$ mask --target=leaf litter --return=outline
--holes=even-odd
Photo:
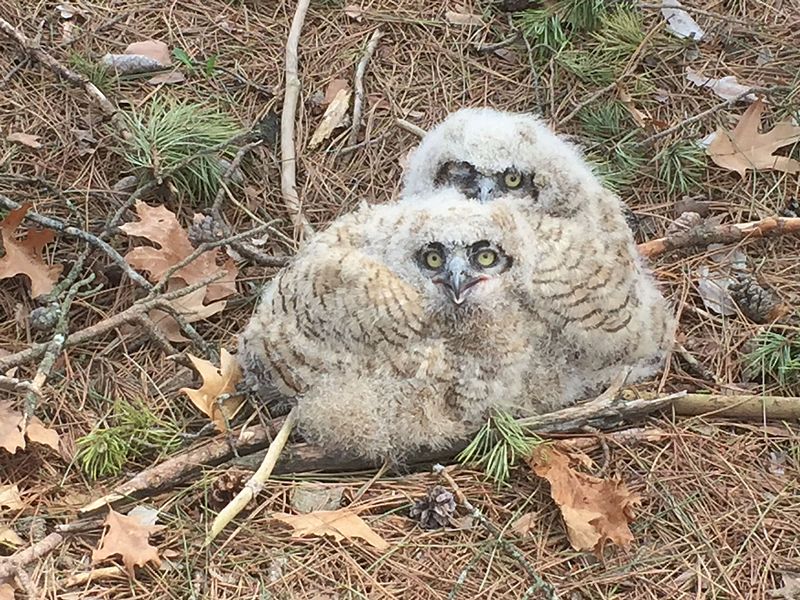
[[[762,115],[764,108],[764,101],[759,99],[750,105],[731,132],[719,127],[705,151],[716,164],[726,169],[737,172],[744,179],[748,170],[776,170],[792,174],[800,172],[800,162],[790,157],[774,154],[777,150],[800,141],[800,126],[789,121],[779,121],[772,129],[765,133],[760,132]]]
[[[175,215],[164,206],[150,206],[139,200],[134,206],[140,221],[125,224],[119,227],[126,235],[147,239],[157,246],[138,246],[130,250],[123,258],[134,268],[148,272],[151,282],[160,282],[168,271],[195,252],[187,232],[180,224]],[[215,275],[221,275],[218,279],[170,302],[172,306],[189,323],[200,321],[220,312],[225,308],[226,302],[221,299],[236,293],[235,279],[239,272],[232,258],[222,256],[217,247],[200,254],[197,258],[174,273],[167,285],[167,291],[174,291],[200,283]],[[175,319],[164,311],[154,308],[149,315],[170,341],[177,342],[187,341]],[[221,267],[216,263],[222,259]]]
[[[575,550],[601,553],[606,543],[611,542],[625,549],[635,540],[628,524],[634,519],[634,508],[641,504],[641,497],[629,490],[624,482],[617,478],[603,479],[577,471],[571,465],[573,458],[550,445],[542,445],[535,448],[529,460],[529,464],[534,473],[550,482],[551,496],[559,508],[565,523],[569,541]]]
[[[97,548],[92,553],[92,562],[97,563],[116,556],[121,557],[126,570],[130,577],[135,579],[135,567],[140,567],[151,562],[157,567],[162,563],[157,548],[149,544],[149,537],[153,534],[163,530],[166,526],[160,525],[146,524],[135,515],[123,515],[110,508],[104,524],[106,528]]]
[[[18,450],[23,450],[27,448],[26,440],[45,445],[54,450],[59,451],[59,437],[56,431],[46,427],[36,416],[30,417],[27,429],[23,432],[22,424],[24,419],[23,415],[13,409],[10,402],[0,400],[0,449],[4,449],[12,455]]]
[[[385,550],[389,548],[389,544],[369,527],[359,515],[346,508],[333,511],[320,511],[297,515],[282,513],[273,513],[272,518],[293,527],[292,537],[298,538],[310,536],[315,537],[330,536],[337,540],[360,538],[378,550]]]
[[[197,389],[183,387],[179,391],[187,395],[196,407],[204,413],[215,425],[218,431],[226,431],[226,419],[231,420],[245,402],[242,396],[233,395],[236,389],[236,385],[242,378],[242,373],[237,361],[224,347],[220,353],[220,368],[214,365],[209,361],[187,354],[203,380],[203,385]],[[223,394],[230,394],[228,398],[221,403],[217,401]]]
[[[6,217],[0,223],[0,236],[5,254],[0,259],[0,279],[10,278],[20,274],[26,276],[30,282],[31,288],[31,297],[35,298],[52,291],[63,269],[62,265],[49,266],[42,260],[42,253],[44,246],[56,239],[53,230],[41,229],[29,229],[23,238],[19,239],[14,234],[32,205],[25,202],[20,208],[10,211]]]
[[[697,86],[708,88],[721,98],[732,102],[738,98],[750,102],[755,102],[758,98],[754,93],[748,93],[751,87],[739,83],[735,76],[726,76],[719,79],[705,76],[704,74],[689,67],[686,67],[686,80]]]

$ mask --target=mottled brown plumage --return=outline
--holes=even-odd
[[[573,360],[567,395],[586,396],[609,384],[620,370],[630,368],[629,383],[650,376],[660,369],[673,342],[675,319],[639,255],[619,198],[604,188],[576,148],[552,132],[545,124],[533,116],[485,109],[463,109],[450,115],[424,138],[410,158],[404,178],[406,203],[414,202],[414,197],[439,189],[456,188],[480,203],[503,203],[507,211],[518,211],[523,214],[515,239],[520,245],[509,249],[519,260],[515,275],[525,294],[531,318],[558,333],[556,341]]]
[[[446,190],[412,204],[367,207],[342,218],[308,242],[289,267],[280,272],[267,287],[254,316],[240,338],[239,356],[250,385],[265,399],[290,398],[297,402],[301,430],[308,438],[334,451],[347,451],[375,458],[398,458],[420,447],[438,448],[478,427],[493,408],[524,414],[542,412],[560,404],[566,397],[561,387],[562,362],[547,347],[550,339],[547,328],[529,319],[513,281],[517,258],[506,247],[515,247],[517,216],[499,203],[488,207],[468,202],[459,194]],[[446,266],[447,273],[463,270],[460,293],[442,284]],[[433,247],[443,265],[437,270],[421,263]],[[546,369],[540,360],[531,361],[531,352],[548,354]]]

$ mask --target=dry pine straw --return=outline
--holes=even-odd
[[[633,528],[638,542],[629,554],[610,552],[604,562],[570,551],[559,519],[540,484],[519,472],[510,489],[497,491],[469,471],[457,472],[457,480],[472,501],[502,526],[529,509],[538,514],[534,535],[520,543],[531,562],[567,597],[605,598],[762,597],[779,586],[782,571],[800,571],[796,547],[798,448],[797,431],[737,427],[694,420],[660,422],[671,438],[651,446],[612,449],[612,467],[646,497]],[[366,16],[361,23],[344,17],[339,3],[321,3],[310,10],[301,40],[300,64],[303,87],[297,119],[298,187],[306,215],[316,227],[353,208],[362,199],[380,202],[397,194],[402,160],[417,138],[393,125],[399,116],[427,128],[459,106],[481,104],[515,110],[540,110],[557,121],[594,91],[550,65],[534,78],[521,51],[513,62],[475,54],[473,45],[495,43],[509,34],[504,17],[495,18],[490,29],[445,26],[442,13],[452,6],[420,1],[371,0],[361,4]],[[516,565],[491,545],[482,530],[423,533],[404,517],[408,504],[434,482],[430,474],[375,481],[357,503],[394,548],[383,558],[362,546],[322,540],[293,540],[265,517],[270,510],[287,510],[291,481],[275,482],[263,495],[263,506],[234,540],[207,553],[197,551],[208,521],[204,489],[215,474],[210,472],[191,488],[154,499],[170,527],[158,540],[159,547],[175,551],[163,572],[144,572],[139,582],[103,581],[74,592],[76,597],[188,598],[190,586],[199,597],[251,598],[259,587],[291,597],[446,598],[463,570],[471,564],[458,597],[519,597],[529,584]],[[32,152],[0,140],[0,192],[16,199],[30,198],[42,214],[66,218],[72,203],[84,227],[97,232],[118,201],[108,192],[123,168],[105,128],[99,127],[85,97],[37,66],[27,66],[8,79],[0,97],[1,130],[41,135],[45,147]],[[181,2],[161,9],[148,2],[86,2],[90,30],[128,11],[132,15],[60,49],[60,23],[49,5],[0,1],[1,14],[67,63],[71,51],[92,59],[146,37],[163,39],[199,58],[219,54],[219,64],[262,86],[282,90],[283,51],[294,3]],[[57,368],[67,376],[52,378],[42,416],[57,426],[69,447],[109,412],[113,398],[140,399],[160,415],[189,430],[198,424],[176,390],[192,378],[132,333],[98,341],[71,350]],[[724,5],[735,17],[766,27],[761,37],[730,21],[698,17],[706,29],[732,41],[726,46],[714,41],[698,48],[708,76],[735,74],[743,81],[787,83],[797,59],[785,14],[738,1]],[[757,328],[741,319],[721,319],[704,312],[689,275],[704,256],[668,256],[657,260],[658,277],[681,310],[683,342],[728,385],[740,385],[741,345]],[[313,154],[303,151],[321,116],[309,99],[333,78],[352,80],[354,67],[376,23],[385,31],[366,77],[365,132],[372,140],[347,161],[337,161],[334,150],[347,145],[347,130]],[[85,481],[56,456],[32,453],[14,458],[7,475],[35,497],[39,513],[68,521],[75,507],[98,495],[99,485]],[[141,103],[152,93],[193,100],[217,97],[241,123],[252,124],[280,108],[280,102],[222,73],[213,80],[193,75],[187,84],[157,91],[138,80],[113,84],[107,92],[112,101]],[[714,203],[714,211],[734,223],[773,214],[786,196],[796,193],[796,179],[769,173],[744,181],[711,165],[701,189]],[[270,241],[269,251],[292,252],[292,241],[280,194],[278,161],[272,149],[259,149],[239,203],[263,219],[280,218],[285,228]],[[747,242],[745,249],[758,265],[760,275],[796,306],[800,283],[797,240]],[[685,84],[681,56],[659,80],[671,102],[651,108],[653,118],[672,124],[718,103],[712,94]],[[242,297],[228,303],[224,316],[198,327],[208,342],[233,348],[235,335],[251,311],[255,291],[271,273],[249,267],[241,278]],[[36,569],[34,579],[50,598],[65,597],[57,582],[69,574],[82,571],[99,531],[74,537]],[[667,195],[651,163],[624,199],[647,219],[647,236],[661,236],[672,218],[673,197]],[[108,286],[98,294],[75,303],[71,324],[75,330],[122,311],[134,299],[131,285],[115,286],[102,256],[91,266]],[[39,337],[27,329],[25,315],[33,306],[16,282],[0,289],[0,348],[17,351]],[[739,112],[731,110],[672,139],[696,139]],[[667,383],[668,388],[704,386],[673,364]],[[4,39],[0,41],[0,73],[13,71],[18,51]],[[95,153],[81,155],[73,129],[89,130],[98,141]],[[61,240],[50,249],[52,260],[72,260],[77,247]],[[226,215],[240,231],[252,224],[244,209],[228,205]],[[352,498],[369,478],[335,478]],[[172,200],[170,206],[188,224],[192,209]],[[770,49],[775,61],[761,67],[755,61],[763,47]],[[580,125],[574,118],[564,132],[581,137]],[[159,458],[155,455],[129,466],[132,472]],[[775,465],[785,453],[784,475]],[[126,238],[114,242],[124,253]]]

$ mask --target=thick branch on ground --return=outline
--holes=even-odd
[[[0,18],[0,30],[14,41],[33,59],[44,65],[54,73],[74,86],[83,88],[87,95],[102,111],[105,115],[111,119],[117,129],[124,138],[128,139],[131,135],[120,118],[116,108],[97,87],[82,75],[62,65],[53,57],[40,47],[38,43],[30,39],[4,19]]]
[[[296,187],[296,156],[295,137],[294,133],[296,112],[300,89],[300,81],[298,75],[298,52],[299,40],[306,13],[309,6],[310,0],[298,0],[297,6],[287,41],[285,53],[285,92],[282,110],[281,123],[281,188],[284,202],[294,224],[295,234],[298,238],[307,237],[313,234],[313,230],[303,215]]]
[[[704,224],[670,236],[653,240],[638,245],[640,253],[644,256],[651,258],[682,248],[697,246],[705,246],[715,243],[727,244],[738,242],[747,238],[755,238],[794,233],[800,233],[800,218],[769,217],[759,221],[737,224],[710,225]]]
[[[232,452],[228,437],[223,435],[219,435],[181,453],[171,457],[163,462],[141,472],[125,483],[118,487],[110,494],[92,502],[79,510],[83,515],[125,498],[136,497],[172,487],[194,475],[204,466],[214,466],[222,463],[231,458]],[[246,436],[235,436],[234,447],[237,453],[242,455],[266,448],[272,437],[271,432],[259,425],[246,429]],[[271,426],[274,431],[281,427],[284,419],[276,419]]]
[[[383,34],[380,29],[376,29],[373,33],[367,45],[365,52],[357,66],[354,82],[354,99],[352,123],[352,127],[349,136],[348,145],[352,146],[356,144],[361,121],[364,103],[364,78],[368,64],[372,57]]]

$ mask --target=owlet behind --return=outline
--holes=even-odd
[[[457,189],[477,203],[501,203],[524,214],[518,238],[525,242],[517,251],[516,276],[519,288],[524,290],[530,316],[558,332],[565,352],[572,355],[575,372],[570,385],[576,397],[590,395],[607,386],[621,369],[630,368],[629,383],[653,375],[661,368],[672,345],[676,323],[671,308],[657,288],[636,247],[619,198],[603,186],[576,148],[555,134],[542,121],[531,115],[472,108],[456,111],[428,133],[411,156],[405,173],[401,202],[413,203],[416,196],[443,189]]]
[[[545,412],[565,402],[556,355],[546,352],[546,333],[528,319],[515,283],[516,257],[505,248],[516,234],[516,217],[502,206],[468,203],[458,192],[442,191],[403,205],[381,205],[363,208],[334,222],[328,229],[312,238],[288,267],[281,271],[268,285],[250,323],[240,337],[239,359],[251,387],[267,401],[281,396],[297,403],[300,429],[305,437],[331,451],[396,460],[419,448],[439,448],[481,426],[491,408],[522,414]]]

